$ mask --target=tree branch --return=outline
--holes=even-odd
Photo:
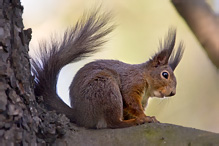
[[[55,141],[56,145],[79,145],[77,146],[84,145],[101,145],[105,146],[112,145],[117,145],[124,146],[131,145],[129,146],[136,145],[166,145],[170,146],[183,145],[217,145],[219,142],[219,134],[204,131],[191,128],[188,128],[175,125],[167,124],[161,123],[163,124],[148,123],[143,125],[126,128],[120,129],[110,129],[94,130],[82,128],[74,127],[66,133],[65,137],[61,139],[58,139]]]
[[[210,7],[205,1],[206,0],[172,0],[172,2],[176,9],[179,13],[184,19],[191,29],[205,50],[208,56],[214,65],[218,68],[219,68],[219,23],[218,19],[216,15]]]

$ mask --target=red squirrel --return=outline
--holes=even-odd
[[[151,59],[141,64],[129,64],[116,60],[98,60],[87,64],[78,71],[73,80],[69,88],[70,92],[70,98],[71,108],[63,102],[57,94],[56,87],[58,76],[61,69],[66,65],[80,60],[97,51],[105,42],[104,37],[112,31],[114,27],[108,25],[110,18],[109,14],[105,14],[99,15],[97,11],[96,11],[80,19],[74,27],[66,30],[61,40],[55,39],[51,40],[48,44],[41,44],[38,55],[39,58],[32,59],[32,72],[35,77],[35,95],[44,97],[44,103],[49,110],[55,110],[59,113],[65,114],[70,120],[80,126],[88,128],[121,128],[128,127],[145,123],[158,122],[155,117],[146,116],[144,112],[149,97],[157,97],[161,98],[176,95],[176,79],[174,75],[174,71],[181,59],[184,51],[184,47],[182,41],[174,50],[176,35],[176,29],[170,29],[166,38],[163,44],[161,43],[159,50]]]

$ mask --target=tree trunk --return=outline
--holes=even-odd
[[[21,5],[19,0],[0,0],[0,141],[1,145],[12,145],[16,143],[26,145],[26,144],[35,145],[36,141],[37,122],[37,112],[35,104],[35,97],[33,91],[31,79],[29,59],[28,52],[29,48],[28,47],[30,39],[31,30],[23,30],[22,14],[23,8]]]
[[[174,145],[181,144],[185,145],[200,144],[214,145],[219,144],[219,134],[216,134],[208,132],[166,124],[147,124],[139,126],[122,129],[114,129],[92,130],[77,127],[73,124],[69,123],[69,120],[63,115],[58,115],[54,112],[49,112],[37,103],[43,100],[40,97],[36,99],[33,91],[33,79],[30,72],[30,65],[28,52],[29,48],[28,46],[31,38],[31,29],[23,30],[22,14],[23,10],[19,0],[0,0],[0,145],[39,145],[52,143],[56,145],[159,145]]]

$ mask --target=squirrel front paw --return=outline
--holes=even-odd
[[[155,116],[150,116],[152,117],[148,116],[147,115],[148,123],[160,123],[156,118]]]
[[[156,116],[150,116],[152,117],[148,116],[143,116],[141,117],[137,117],[136,120],[137,125],[143,124],[146,123],[161,123],[154,117]]]

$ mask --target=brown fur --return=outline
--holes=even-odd
[[[72,108],[68,107],[58,96],[56,92],[56,85],[59,72],[66,64],[73,62],[94,51],[105,41],[101,39],[113,29],[111,28],[105,28],[108,20],[106,16],[98,17],[96,12],[88,16],[88,20],[79,22],[76,26],[71,29],[66,31],[65,35],[61,42],[55,41],[51,42],[52,46],[48,49],[45,44],[40,51],[40,56],[41,60],[33,60],[32,65],[33,72],[36,78],[35,94],[43,96],[48,109],[55,110],[60,113],[64,113],[73,122],[81,126],[89,128],[120,128],[127,127],[149,122],[158,122],[155,117],[150,117],[145,115],[144,110],[147,105],[147,101],[149,97],[158,96],[156,97],[173,96],[176,91],[176,79],[173,72],[175,68],[178,64],[183,54],[183,48],[182,43],[178,48],[176,55],[173,53],[175,42],[176,33],[174,29],[170,30],[163,46],[162,44],[160,50],[152,59],[144,63],[133,65],[124,63],[116,60],[99,60],[87,64],[78,71],[73,80],[69,88],[70,92],[70,100]],[[165,77],[161,74],[164,72],[169,75]]]

